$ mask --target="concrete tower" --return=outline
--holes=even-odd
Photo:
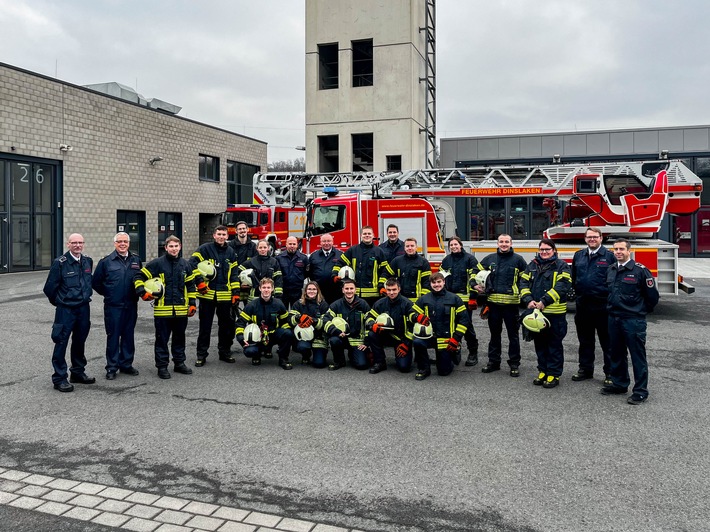
[[[435,149],[435,119],[434,0],[306,0],[306,167],[308,172],[335,172],[396,170],[432,166]]]

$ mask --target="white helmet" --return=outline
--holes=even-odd
[[[298,325],[294,329],[294,335],[297,340],[307,342],[314,340],[314,330],[312,326],[309,326],[304,328]]]
[[[530,331],[536,333],[550,327],[550,322],[539,309],[534,309],[532,312],[523,317],[522,322],[523,326]]]
[[[387,313],[381,313],[376,317],[375,323],[381,325],[383,329],[395,329],[395,324],[393,318]]]
[[[203,278],[208,282],[212,280],[216,277],[216,269],[213,262],[206,260],[197,264],[197,268]]]
[[[353,269],[351,267],[347,266],[342,266],[338,274],[341,279],[350,279],[355,280],[355,273]]]
[[[478,272],[475,276],[475,283],[480,286],[484,287],[486,286],[486,282],[491,272],[488,270],[483,270]]]
[[[239,275],[240,284],[245,287],[253,287],[253,278],[252,280],[253,269],[244,269]]]
[[[160,278],[153,278],[148,280],[144,283],[144,287],[147,293],[154,297],[152,298],[158,299],[162,297],[164,293],[164,286]]]
[[[244,331],[244,340],[250,344],[254,344],[260,342],[262,338],[261,328],[255,323],[250,323],[245,326]]]
[[[337,315],[331,322],[334,327],[341,333],[345,333],[347,336],[350,332],[350,328],[348,322],[343,318]]]
[[[428,339],[433,337],[433,328],[431,324],[425,325],[416,322],[413,326],[413,335],[421,339]]]

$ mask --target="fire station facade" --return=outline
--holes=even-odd
[[[189,254],[202,242],[211,240],[212,231],[227,203],[252,203],[252,175],[267,166],[267,146],[264,142],[177,116],[178,107],[157,99],[147,100],[127,87],[112,83],[92,88],[82,87],[0,63],[0,273],[47,269],[54,258],[64,251],[68,235],[74,232],[81,233],[86,240],[85,252],[97,259],[113,250],[112,239],[116,231],[125,231],[131,235],[131,248],[145,260],[161,255],[164,240],[172,233],[183,239],[184,253]]]
[[[635,129],[503,136],[488,136],[441,139],[441,166],[448,168],[485,165],[530,164],[548,164],[558,157],[564,163],[640,160],[653,160],[663,157],[681,160],[703,180],[702,207],[696,214],[685,216],[666,216],[657,238],[678,244],[680,257],[710,257],[710,126],[680,126],[651,129]],[[457,227],[468,228],[468,233],[460,231],[461,236],[471,240],[493,240],[501,233],[511,234],[514,239],[535,239],[540,237],[548,222],[547,210],[542,204],[543,198],[534,197],[480,198],[456,200]]]

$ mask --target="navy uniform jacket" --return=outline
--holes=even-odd
[[[75,260],[69,251],[53,261],[43,291],[53,306],[76,307],[89,303],[93,292],[92,285],[92,277],[93,261],[91,257],[81,255],[79,261]]]
[[[405,254],[404,246],[404,242],[402,240],[398,239],[394,244],[387,240],[378,247],[383,250],[385,254],[385,258],[387,261],[389,263],[397,257]]]
[[[252,269],[252,287],[250,291],[250,298],[259,297],[260,292],[259,288],[259,281],[264,278],[269,278],[273,280],[274,284],[274,297],[280,298],[283,294],[283,276],[278,261],[273,257],[257,255],[243,263],[238,264],[240,272],[248,269]]]
[[[196,305],[196,298],[195,275],[188,260],[165,253],[160,257],[152,260],[141,269],[134,280],[137,295],[145,292],[145,281],[152,278],[160,278],[164,287],[164,294],[153,302],[154,316],[160,318],[187,317],[190,306]]]
[[[246,243],[242,244],[236,237],[227,244],[235,251],[237,259],[237,264],[241,265],[258,254],[255,242],[248,238]]]
[[[104,297],[104,306],[120,307],[134,306],[138,300],[134,285],[135,276],[143,266],[138,255],[129,251],[125,259],[114,251],[99,261],[93,275],[92,284],[94,290]]]
[[[455,253],[449,253],[443,260],[440,267],[440,271],[448,273],[445,282],[445,289],[457,295],[463,299],[476,299],[477,295],[471,283],[479,270],[478,266],[478,262],[475,256],[465,251]]]
[[[275,333],[277,329],[290,329],[289,316],[289,312],[281,300],[273,297],[266,301],[259,296],[248,303],[240,313],[237,319],[236,326],[236,336],[239,343],[243,345],[244,341],[244,330],[247,324],[254,323],[260,326],[263,334],[267,335]]]
[[[417,253],[412,256],[405,254],[400,256],[389,262],[386,268],[388,275],[395,277],[399,280],[401,287],[401,295],[414,300],[429,292],[430,292],[430,282],[431,268],[428,260]]]
[[[389,314],[392,318],[395,325],[394,330],[385,332],[400,342],[406,340],[410,343],[413,337],[411,325],[416,319],[418,313],[414,311],[412,302],[407,297],[400,295],[393,300],[386,296],[381,298],[374,303],[369,315],[375,321],[379,315],[383,313]]]
[[[343,252],[335,248],[332,248],[327,258],[327,260],[322,249],[314,252],[309,256],[308,274],[309,278],[319,284],[319,286],[332,282],[334,268],[337,264]]]
[[[427,315],[430,319],[438,350],[446,349],[450,338],[454,338],[459,344],[471,324],[470,317],[463,302],[459,296],[442,288],[439,292],[433,291],[418,299],[413,308],[416,313]]]
[[[588,248],[577,251],[574,255],[571,268],[572,283],[578,298],[582,298],[592,302],[606,303],[608,292],[606,281],[609,267],[616,262],[614,254],[603,246],[599,246],[601,247],[590,257]]]
[[[291,254],[285,251],[275,257],[280,267],[283,278],[283,293],[288,294],[292,297],[298,298],[301,296],[309,260],[307,256],[298,250]]]
[[[336,317],[342,317],[348,323],[350,330],[348,337],[351,346],[362,345],[368,330],[374,321],[368,315],[370,308],[366,301],[356,295],[352,303],[348,303],[344,297],[331,304],[327,315],[325,329],[328,336],[335,336],[338,334],[337,330],[332,324],[332,320]]]
[[[530,262],[521,277],[520,287],[521,302],[526,306],[532,301],[541,301],[545,306],[542,312],[548,314],[566,315],[567,309],[567,294],[571,286],[570,266],[563,260],[558,258],[556,252],[550,259],[542,259],[537,257]]]
[[[630,259],[624,266],[619,266],[617,262],[608,269],[607,278],[607,284],[609,291],[607,309],[610,316],[638,318],[644,318],[648,312],[652,312],[660,297],[654,280],[650,271],[642,265]]]
[[[198,294],[198,299],[222,302],[230,302],[233,295],[239,292],[239,282],[238,277],[239,273],[236,255],[233,249],[227,244],[220,246],[215,242],[210,242],[202,245],[193,253],[189,260],[197,283],[203,278],[196,266],[203,261],[209,261],[215,266],[216,274],[215,278],[208,282],[208,291],[204,294]]]
[[[351,247],[342,254],[338,263],[334,268],[332,274],[334,277],[339,275],[340,268],[344,266],[349,266],[354,270],[357,289],[357,295],[364,298],[371,297],[378,297],[380,289],[384,287],[387,263],[384,251],[382,249],[371,244],[360,243]]]

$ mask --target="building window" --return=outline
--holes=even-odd
[[[331,135],[327,136],[318,136],[318,171],[323,173],[339,171],[339,140],[338,135]]]
[[[219,158],[201,154],[199,154],[199,179],[202,181],[208,181],[219,182]]]
[[[253,177],[255,173],[259,172],[260,168],[259,166],[227,160],[227,204],[253,204]]]
[[[338,43],[322,44],[318,45],[319,63],[319,90],[338,89]]]
[[[352,86],[355,87],[373,86],[373,42],[371,38],[367,40],[352,41],[352,67],[353,75]]]
[[[352,172],[372,172],[374,167],[373,164],[373,133],[367,133],[363,134],[352,134],[353,160]]]
[[[387,171],[394,172],[398,172],[402,170],[402,155],[387,155],[386,157]]]

